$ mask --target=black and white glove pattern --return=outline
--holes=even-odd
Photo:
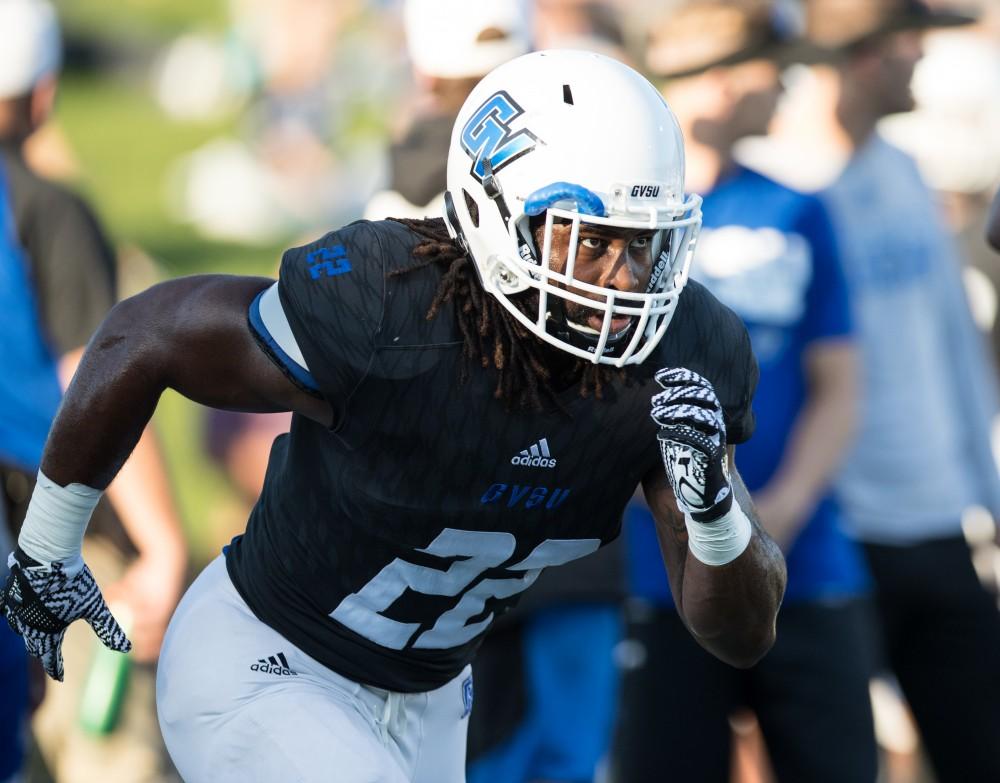
[[[37,563],[19,548],[7,558],[10,574],[0,595],[0,608],[14,632],[22,636],[29,654],[40,659],[46,672],[56,680],[62,681],[64,674],[61,646],[67,625],[78,619],[85,619],[108,648],[124,653],[131,649],[131,644],[110,611],[89,569],[79,557],[70,561],[56,561],[49,564]]]
[[[654,378],[664,390],[652,398],[651,417],[660,428],[658,438],[665,469],[680,509],[699,522],[712,522],[728,512],[732,504],[732,491],[726,457],[726,436],[722,408],[711,383],[697,373],[684,368],[658,370]]]

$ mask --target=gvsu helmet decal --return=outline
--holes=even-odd
[[[501,90],[490,97],[478,108],[464,126],[461,133],[461,146],[474,161],[470,173],[482,183],[487,175],[487,164],[494,174],[518,158],[534,149],[539,140],[531,131],[525,128],[512,132],[509,122],[523,114],[523,110],[506,91]]]
[[[684,287],[701,219],[699,196],[684,194],[684,144],[678,123],[657,89],[636,71],[617,61],[591,52],[562,50],[531,53],[504,63],[478,82],[457,116],[449,148],[445,216],[449,233],[467,249],[484,288],[527,330],[546,343],[591,362],[619,366],[642,362],[663,338]],[[617,290],[575,275],[580,231],[606,227],[648,234],[654,262],[648,286],[642,291]],[[553,257],[554,223],[571,227],[565,257]],[[593,316],[581,319],[581,311],[599,315],[599,328]],[[533,290],[535,299],[520,295]]]

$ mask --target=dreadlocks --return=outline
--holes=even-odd
[[[541,410],[545,398],[558,405],[550,362],[546,361],[546,346],[521,325],[495,298],[483,290],[470,257],[449,235],[443,219],[393,219],[424,238],[413,250],[418,263],[391,273],[390,276],[399,276],[434,265],[441,267],[444,273],[426,314],[428,320],[435,318],[446,303],[454,303],[458,323],[463,339],[463,355],[466,361],[462,368],[461,381],[468,380],[468,364],[477,363],[485,368],[492,365],[499,373],[494,395],[509,406],[530,410]],[[604,366],[577,359],[568,376],[578,378],[580,397],[596,396],[599,400],[615,372]],[[528,303],[518,302],[517,306],[527,314]]]

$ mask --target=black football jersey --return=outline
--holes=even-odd
[[[290,432],[274,441],[263,491],[243,535],[228,548],[227,565],[233,582],[256,616],[323,664],[355,681],[405,693],[433,689],[451,680],[470,661],[486,629],[545,568],[587,555],[618,535],[623,509],[643,476],[661,464],[654,425],[649,416],[651,396],[659,389],[651,375],[662,366],[686,366],[711,380],[724,407],[729,443],[741,443],[752,433],[751,399],[758,372],[742,322],[696,282],[688,282],[663,341],[627,384],[616,381],[601,399],[582,398],[574,385],[550,409],[534,412],[511,410],[495,398],[496,372],[476,366],[461,384],[462,341],[452,308],[427,321],[426,312],[443,273],[435,266],[395,277],[390,273],[415,264],[412,252],[420,237],[398,222],[356,222],[307,246],[285,252],[277,289],[290,326],[315,382],[336,413],[331,429],[295,415]]]

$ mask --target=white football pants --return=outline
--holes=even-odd
[[[471,666],[448,684],[427,693],[402,694],[361,685],[337,674],[312,659],[271,628],[260,622],[235,590],[221,555],[203,571],[182,599],[170,623],[158,665],[156,695],[160,727],[171,758],[186,783],[464,783],[468,711],[471,707]]]

